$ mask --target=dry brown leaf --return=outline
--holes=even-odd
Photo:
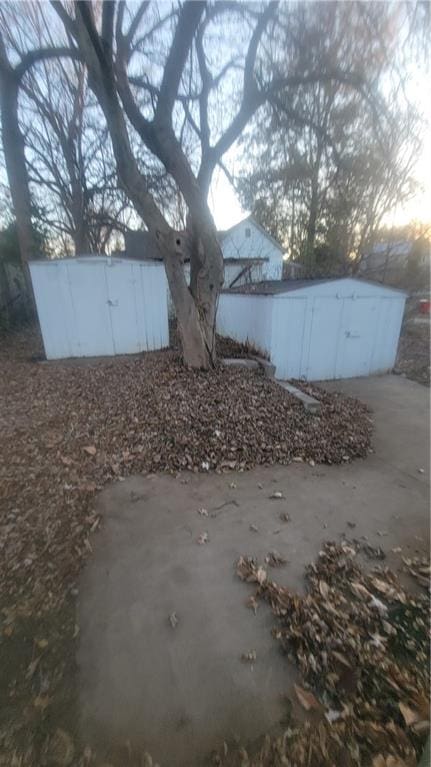
[[[265,559],[265,563],[274,568],[282,567],[288,562],[280,553],[275,550],[271,550],[266,556]]]
[[[405,704],[399,702],[399,708],[406,724],[409,728],[411,726],[420,720],[420,714]]]
[[[257,655],[256,650],[251,650],[241,655],[241,659],[245,662],[253,663],[257,660]]]
[[[298,685],[294,684],[295,693],[299,701],[303,708],[307,711],[320,709],[321,705],[314,695],[310,691],[306,690]]]
[[[252,595],[247,599],[246,603],[247,607],[248,607],[253,610],[255,614],[257,613],[258,603],[259,605],[258,601],[255,596]]]
[[[332,656],[336,659],[343,665],[347,668],[351,669],[351,665],[347,659],[341,652],[337,651],[332,651]]]
[[[42,695],[42,694],[37,696],[33,699],[33,703],[34,707],[38,709],[43,711],[44,710],[49,706],[51,702],[51,698],[47,695]]]
[[[38,666],[42,656],[40,655],[31,661],[27,669],[26,676],[27,679],[31,679],[33,676]]]
[[[327,599],[329,595],[329,587],[328,585],[325,581],[321,580],[319,582],[319,589],[320,593],[324,599]]]
[[[97,452],[97,448],[93,445],[83,446],[82,450],[91,456],[95,456]]]
[[[386,767],[407,767],[407,765],[405,761],[398,757],[396,757],[392,755],[388,755],[386,759]]]
[[[351,590],[355,596],[362,600],[370,600],[372,597],[372,595],[366,588],[363,584],[357,582],[353,582],[349,584]]]
[[[179,619],[175,611],[171,613],[169,617],[169,621],[172,628],[175,629],[179,622]]]

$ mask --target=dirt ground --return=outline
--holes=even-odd
[[[397,373],[428,386],[430,385],[430,324],[428,319],[419,317],[414,321],[408,321],[404,323],[400,339],[395,370]]]
[[[98,758],[120,765],[123,746],[148,750],[165,767],[203,765],[210,751],[227,741],[238,740],[245,744],[281,726],[297,672],[281,655],[270,633],[272,622],[264,607],[255,614],[244,604],[251,590],[236,578],[233,566],[240,555],[255,555],[261,562],[274,549],[287,559],[287,565],[276,570],[277,582],[302,591],[304,565],[315,557],[324,540],[365,537],[371,545],[383,547],[387,555],[385,562],[397,572],[403,569],[401,557],[429,553],[429,398],[427,388],[397,376],[341,381],[332,386],[360,398],[373,408],[376,422],[375,453],[346,466],[313,466],[295,463],[287,467],[259,467],[248,472],[232,472],[227,475],[183,473],[176,478],[163,475],[133,477],[107,487],[99,496],[98,505],[104,523],[94,542],[94,552],[80,579],[78,603],[79,643],[78,652],[81,737],[97,750]],[[242,663],[241,654],[256,651],[255,663]],[[269,498],[275,492],[282,493],[283,498]]]

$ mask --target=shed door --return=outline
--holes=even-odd
[[[305,356],[305,364],[301,370],[301,375],[308,380],[326,380],[334,378],[336,374],[337,351],[339,332],[341,321],[343,302],[335,297],[319,297],[314,299],[311,314],[311,324],[308,348],[308,352]]]
[[[374,298],[362,298],[352,299],[348,298],[344,300],[343,320],[341,330],[340,345],[337,363],[336,376],[345,378],[369,375],[370,371],[375,335],[377,331],[377,316],[378,300]]]
[[[67,268],[68,279],[73,306],[74,324],[71,332],[72,352],[73,356],[100,356],[113,354],[113,348],[111,327],[104,272],[105,266],[104,262],[86,261],[75,260],[76,262],[68,263]]]
[[[135,291],[134,276],[131,264],[123,262],[106,266],[106,278],[108,294],[108,302],[111,319],[114,353],[119,354],[135,353],[141,351],[141,347],[139,341],[135,300]]]

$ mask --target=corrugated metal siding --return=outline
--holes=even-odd
[[[231,337],[242,343],[248,343],[264,354],[270,354],[271,350],[272,322],[272,297],[221,293],[217,315],[217,332],[222,335]]]
[[[273,326],[271,344],[271,360],[276,367],[276,376],[282,379],[297,378],[301,377],[302,357],[304,346],[304,339],[307,302],[306,298],[293,299],[288,301],[273,301]]]
[[[91,257],[31,263],[30,268],[46,355],[48,359],[72,357],[98,356],[133,353],[166,347],[169,343],[166,276],[163,264],[154,262],[137,262],[129,260]]]
[[[248,340],[256,345],[265,337],[265,345],[259,346],[269,353],[271,360],[276,367],[276,376],[281,379],[302,378],[309,380],[324,380],[362,376],[390,371],[395,362],[406,296],[396,291],[348,278],[339,281],[313,285],[286,294],[268,295],[222,294],[222,310],[218,328],[219,332],[241,341]],[[271,317],[271,322],[262,321],[261,317]]]

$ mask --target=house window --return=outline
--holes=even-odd
[[[251,230],[248,226],[245,230],[245,236],[246,238],[250,238],[251,236]]]

